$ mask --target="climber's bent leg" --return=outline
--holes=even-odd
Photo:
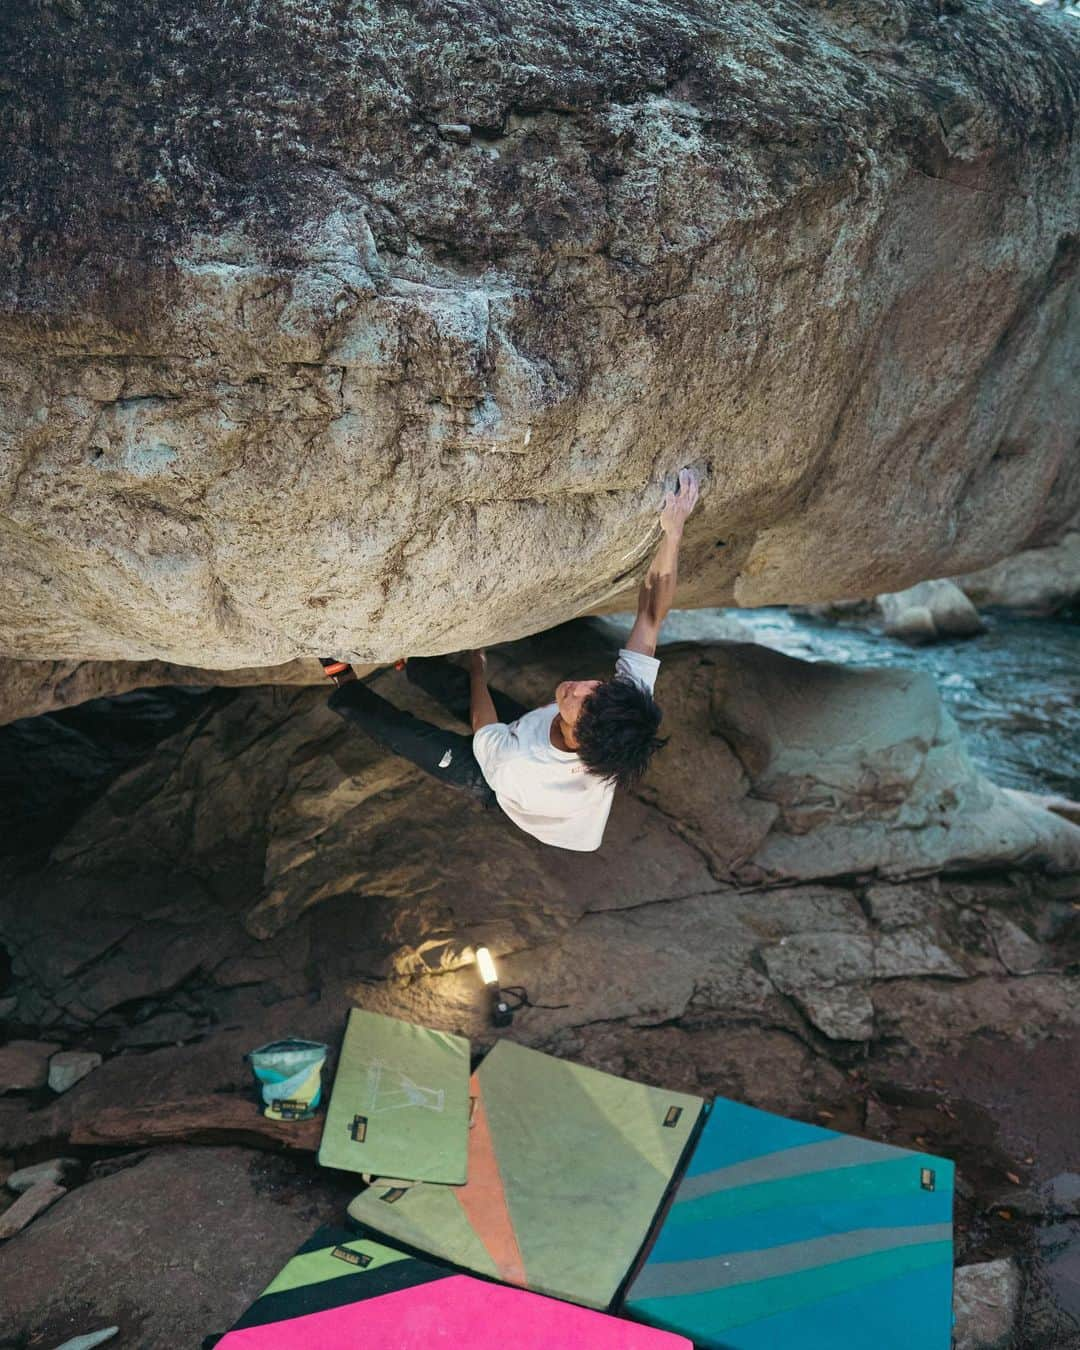
[[[471,736],[445,731],[395,707],[357,679],[339,686],[329,697],[329,706],[345,720],[358,726],[388,750],[408,760],[432,777],[459,791],[465,792],[486,806],[494,805],[494,794],[484,778],[472,749]]]
[[[470,678],[466,670],[443,657],[410,657],[405,665],[408,679],[451,713],[466,723],[470,723]],[[495,689],[489,689],[499,720],[506,723],[514,722],[529,710],[509,696]]]

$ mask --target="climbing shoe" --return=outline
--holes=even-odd
[[[340,661],[333,658],[318,658],[325,674],[338,686],[346,682],[351,678],[355,679],[355,673],[349,663]]]

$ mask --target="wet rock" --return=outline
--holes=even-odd
[[[1046,1199],[1029,1188],[1013,1185],[1004,1187],[982,1197],[982,1207],[987,1212],[1005,1213],[1014,1218],[1018,1217],[1031,1220],[1038,1220],[1047,1212]]]
[[[5,1314],[5,1335],[17,1341],[37,1337],[42,1344],[55,1345],[94,1326],[120,1325],[124,1344],[152,1346],[196,1346],[209,1332],[226,1330],[317,1225],[339,1218],[349,1193],[332,1178],[312,1172],[298,1172],[284,1159],[269,1159],[238,1148],[158,1149],[139,1164],[74,1190],[61,1206],[43,1216],[4,1249],[0,1264],[0,1302]],[[92,1240],[93,1260],[87,1260],[87,1243]]]
[[[67,1194],[66,1188],[46,1179],[37,1182],[20,1196],[0,1217],[0,1242],[5,1242],[20,1232],[46,1210]]]
[[[58,1052],[50,1058],[48,1069],[48,1087],[59,1094],[67,1091],[88,1074],[101,1065],[102,1057],[98,1052],[73,1050]]]
[[[954,1331],[953,1350],[1005,1350],[1011,1344],[1021,1291],[1021,1275],[1014,1260],[1006,1258],[999,1260],[961,1267],[956,1270],[954,1280]]]
[[[985,626],[975,607],[955,583],[948,580],[940,579],[920,583],[906,590],[890,594],[879,594],[876,598],[887,635],[918,642],[953,637],[970,637],[984,631]]]
[[[0,1093],[24,1090],[31,1090],[44,1086],[47,1080],[49,1057],[61,1048],[56,1043],[16,1039],[0,1047]]]
[[[1052,1211],[1059,1214],[1080,1215],[1080,1172],[1066,1171],[1055,1175],[1048,1184],[1048,1200]]]
[[[651,541],[664,466],[713,458],[713,485],[688,535],[684,574],[692,604],[810,602],[904,586],[924,575],[975,567],[1064,529],[1075,513],[1077,397],[1066,307],[1074,264],[1076,33],[1009,0],[950,6],[947,16],[864,3],[767,10],[584,1],[558,15],[520,0],[471,12],[467,34],[454,5],[376,7],[363,23],[361,68],[353,28],[315,0],[298,0],[221,61],[214,0],[190,0],[148,44],[136,10],[65,4],[13,10],[5,63],[13,102],[54,136],[21,140],[0,196],[5,398],[1,625],[10,655],[258,666],[362,645],[362,660],[493,643],[599,607],[625,608]],[[63,100],[49,77],[64,67]],[[125,115],[99,116],[110,98]]]
[[[1080,530],[1073,529],[1056,544],[1022,551],[982,570],[953,578],[975,605],[1002,607],[1029,613],[1048,614],[1062,609],[1080,597]]]
[[[1080,1323],[1080,1222],[1064,1222],[1045,1226],[1036,1230],[1036,1240],[1039,1245],[1045,1279],[1053,1293],[1061,1310],[1071,1319],[1073,1324]]]
[[[66,1157],[58,1157],[20,1169],[8,1176],[5,1184],[10,1191],[21,1194],[40,1182],[45,1181],[68,1188],[82,1176],[83,1164],[77,1159]]]

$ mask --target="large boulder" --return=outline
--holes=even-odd
[[[111,6],[70,2],[5,11],[5,173],[0,190],[0,569],[0,646],[11,657],[173,662],[215,668],[271,665],[329,650],[367,661],[500,641],[586,611],[623,606],[652,543],[663,473],[685,462],[709,467],[710,485],[686,547],[686,602],[754,605],[870,594],[977,567],[1060,532],[1080,504],[1075,366],[1080,33],[1068,19],[1011,1],[847,0],[839,4],[703,6],[681,0],[480,7],[458,0],[385,8],[277,0],[225,13],[215,0]]]
[[[954,579],[971,601],[978,606],[998,606],[1033,613],[1052,613],[1080,601],[1080,529],[1073,529],[1056,544],[1027,550],[983,569]]]

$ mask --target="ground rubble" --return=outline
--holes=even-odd
[[[662,760],[639,796],[618,798],[603,852],[570,859],[547,853],[340,729],[317,691],[265,690],[213,699],[103,789],[48,846],[8,852],[0,901],[0,940],[10,960],[6,1043],[44,1042],[31,1071],[0,1096],[0,1152],[9,1170],[72,1158],[52,1179],[67,1191],[0,1249],[0,1301],[11,1313],[0,1347],[120,1325],[119,1345],[165,1345],[163,1326],[189,1343],[228,1324],[317,1220],[338,1215],[355,1182],[314,1167],[319,1125],[274,1125],[259,1114],[244,1052],[288,1033],[337,1044],[351,1003],[468,1034],[479,1049],[493,1041],[468,948],[483,939],[498,955],[502,980],[529,992],[509,1034],[529,1045],[671,1088],[738,1100],[957,1159],[959,1264],[1015,1263],[1018,1347],[1064,1350],[1080,1324],[1069,1290],[1077,1242],[1074,1085],[1080,1072],[1080,868],[1069,868],[1074,826],[1018,809],[977,775],[918,681],[819,680],[802,714],[784,692],[793,663],[737,645],[665,655],[681,676],[667,714],[688,755]],[[539,640],[502,655],[496,677],[524,698],[539,697],[550,653]],[[48,1056],[74,1050],[100,1053],[103,1062],[59,1095],[46,1084]],[[821,768],[814,727],[828,737],[848,698],[849,759]],[[592,629],[562,634],[583,674],[598,655]],[[827,776],[832,800],[825,814],[801,806]],[[152,1272],[130,1256],[154,1248]],[[760,689],[770,698],[771,724],[760,715]]]

